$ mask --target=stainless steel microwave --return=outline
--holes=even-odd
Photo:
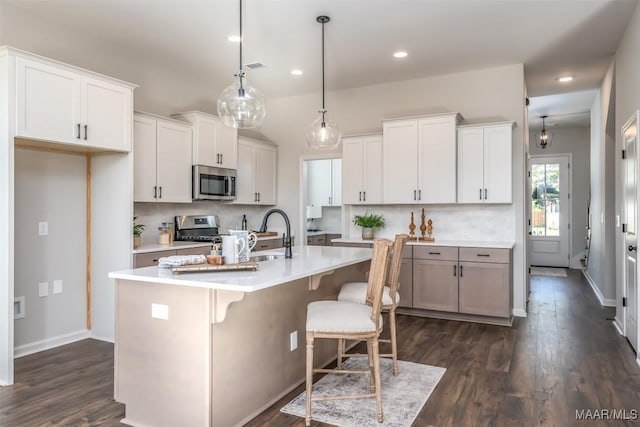
[[[236,199],[236,170],[233,169],[219,168],[200,165],[194,165],[192,171],[193,184],[192,185],[192,196],[193,200],[223,200],[230,201]]]

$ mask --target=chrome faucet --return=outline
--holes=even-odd
[[[290,223],[289,219],[285,212],[280,209],[271,209],[266,212],[261,225],[259,232],[267,232],[267,223],[269,216],[273,213],[279,213],[284,219],[286,226],[286,233],[283,240],[284,245],[285,249],[285,258],[292,258],[291,232]]]

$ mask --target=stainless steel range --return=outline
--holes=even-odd
[[[220,225],[218,215],[189,215],[185,216],[175,216],[175,241],[210,241],[218,244],[221,240],[219,234],[219,229]]]

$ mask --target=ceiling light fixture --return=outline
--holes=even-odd
[[[331,121],[326,118],[327,111],[325,107],[325,84],[324,61],[325,44],[324,27],[331,19],[327,16],[318,16],[316,19],[317,22],[322,24],[322,109],[319,111],[320,115],[311,125],[307,134],[307,142],[309,146],[315,149],[336,149],[340,142],[341,133],[335,122]]]
[[[266,113],[264,97],[257,89],[247,84],[243,70],[242,53],[243,38],[242,33],[242,0],[239,0],[240,18],[239,20],[240,24],[239,45],[240,59],[239,63],[240,67],[239,73],[234,75],[238,79],[224,90],[217,101],[218,113],[226,126],[245,129],[258,127],[262,122]]]
[[[566,76],[562,76],[557,79],[559,83],[565,83],[573,81],[574,77],[570,75]]]
[[[408,56],[408,53],[405,51],[398,51],[393,54],[393,56],[396,58],[404,58]]]
[[[303,71],[299,69],[295,69],[291,70],[290,74],[295,76],[299,76],[303,74]]]
[[[537,144],[539,148],[544,149],[551,145],[552,139],[552,134],[546,130],[545,125],[545,119],[549,116],[545,115],[541,116],[542,120],[542,129],[539,135],[538,139]]]

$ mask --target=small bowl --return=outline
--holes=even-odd
[[[220,265],[224,264],[224,256],[218,255],[206,255],[207,261],[210,264],[216,265]]]

